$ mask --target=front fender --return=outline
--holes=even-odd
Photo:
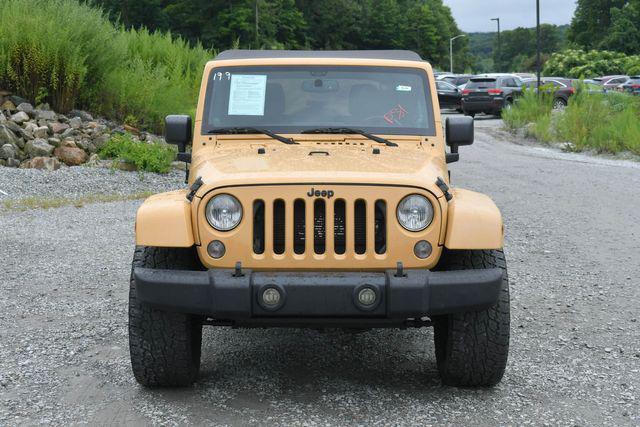
[[[452,189],[453,198],[449,203],[445,242],[445,247],[449,249],[499,249],[503,247],[504,229],[501,214],[494,202],[486,195],[463,189]]]
[[[194,237],[191,216],[191,206],[186,197],[188,191],[187,189],[153,195],[145,200],[137,211],[135,232],[136,236],[136,245],[160,247],[190,247],[194,245]]]

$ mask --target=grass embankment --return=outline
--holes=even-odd
[[[32,197],[15,200],[4,201],[2,205],[5,211],[23,211],[35,209],[47,209],[58,208],[68,206],[72,206],[80,208],[88,204],[113,202],[120,201],[127,201],[144,199],[152,195],[152,192],[142,192],[128,195],[112,194],[100,194],[85,196],[77,198],[54,198]]]
[[[640,97],[616,93],[591,93],[579,87],[577,93],[570,98],[569,105],[561,112],[552,112],[552,95],[546,94],[539,96],[534,92],[528,90],[511,110],[504,112],[503,118],[507,127],[513,130],[525,127],[527,135],[546,143],[556,142],[567,143],[566,149],[574,151],[585,151],[594,150],[599,153],[609,153],[630,152],[640,156]]]
[[[199,45],[191,46],[181,39],[162,33],[151,33],[146,30],[126,30],[112,25],[103,11],[78,0],[0,0],[0,89],[8,89],[34,103],[48,102],[54,110],[64,113],[74,108],[80,108],[145,129],[159,132],[164,116],[171,113],[192,113],[196,102],[198,88],[204,64],[214,54]]]

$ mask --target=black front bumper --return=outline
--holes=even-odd
[[[401,278],[394,269],[383,272],[254,272],[245,269],[239,277],[234,270],[213,269],[206,271],[162,270],[142,268],[135,268],[133,273],[136,285],[137,299],[144,303],[168,310],[205,316],[210,318],[242,323],[248,323],[280,319],[315,319],[316,323],[331,323],[332,319],[384,320],[395,320],[418,319],[429,316],[484,309],[496,304],[501,287],[503,271],[499,269],[487,269],[434,272],[427,270],[406,270]],[[263,303],[261,296],[267,288],[276,288],[282,296],[278,305],[270,307]],[[376,294],[376,303],[366,306],[359,304],[357,294],[364,288],[371,288]]]

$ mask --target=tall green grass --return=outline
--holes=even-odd
[[[0,88],[9,89],[33,102],[48,102],[56,111],[65,112],[73,108],[85,108],[112,118],[128,121],[151,130],[159,131],[164,115],[171,113],[192,113],[196,102],[198,86],[204,64],[214,55],[200,46],[190,46],[184,41],[169,34],[151,33],[145,29],[129,31],[113,26],[102,11],[78,0],[0,0]]]
[[[552,103],[550,98],[543,96],[539,97],[534,92],[526,93],[510,111],[502,114],[508,128],[515,129],[526,127],[528,135],[544,142],[569,142],[571,149],[577,151],[594,150],[600,153],[617,153],[625,151],[640,155],[640,97],[614,93],[591,93],[583,88],[578,88],[577,93],[570,98],[569,105],[561,112],[552,112]]]

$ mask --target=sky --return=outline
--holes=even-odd
[[[500,19],[501,30],[509,30],[518,27],[533,27],[536,23],[536,0],[443,0],[444,4],[450,7],[460,29],[465,32],[487,32],[496,30],[496,22],[489,19],[499,17]],[[569,24],[576,7],[576,0],[540,0],[541,22],[558,25]]]

